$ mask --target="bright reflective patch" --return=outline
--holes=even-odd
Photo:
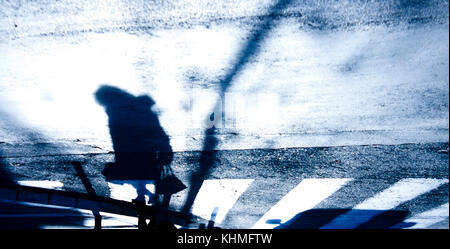
[[[147,201],[155,192],[155,184],[154,186],[155,180],[115,180],[107,183],[110,191],[110,197],[114,199],[126,201],[131,201],[138,197],[138,189],[141,189],[141,191],[144,191],[144,194]]]

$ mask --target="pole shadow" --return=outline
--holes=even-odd
[[[216,158],[216,149],[219,141],[216,137],[219,131],[215,124],[220,121],[218,117],[219,115],[223,125],[225,124],[225,114],[224,110],[225,104],[225,93],[239,73],[243,70],[250,59],[258,54],[260,46],[272,29],[275,23],[280,17],[282,13],[293,0],[279,0],[270,8],[267,15],[262,16],[257,24],[255,29],[251,32],[247,42],[238,53],[238,56],[233,65],[219,83],[219,94],[220,98],[215,104],[213,110],[222,110],[221,115],[213,112],[207,119],[208,128],[205,130],[202,150],[199,159],[199,169],[190,174],[190,185],[187,197],[182,208],[182,212],[186,213],[190,213],[192,206],[204,180],[210,173],[215,164]],[[222,109],[217,107],[222,105]]]

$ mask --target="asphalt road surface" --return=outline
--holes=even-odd
[[[114,161],[110,111],[102,106],[95,94],[105,85],[116,87],[127,99],[148,101],[136,102],[122,111],[129,114],[146,104],[159,130],[166,134],[175,153],[172,165],[175,174],[189,187],[171,197],[170,207],[174,210],[192,213],[225,228],[448,228],[449,46],[449,1],[301,1],[297,0],[219,1],[164,1],[118,0],[109,1],[39,0],[30,2],[2,1],[0,11],[0,181],[100,195],[130,201],[137,193],[128,182],[107,182],[101,173],[107,163]],[[61,227],[92,227],[91,211],[3,201],[0,205],[0,222],[7,227],[22,227],[25,218],[31,228]],[[105,214],[106,227],[128,227],[135,220]],[[144,125],[137,119],[123,119],[128,131],[138,132]],[[135,141],[146,140],[134,136]]]
[[[170,204],[172,210],[181,211],[188,207],[191,212],[207,220],[213,220],[216,227],[231,228],[439,228],[448,229],[448,143],[431,143],[424,144],[384,145],[253,150],[214,151],[207,153],[211,163],[207,173],[201,169],[202,152],[184,152],[176,153],[173,165],[174,172],[189,188],[174,195]],[[106,182],[101,172],[107,162],[112,162],[115,157],[111,154],[85,154],[81,155],[53,155],[4,157],[2,163],[10,178],[25,184],[45,187],[87,193],[86,187],[78,172],[73,166],[73,162],[80,162],[89,182],[97,195],[105,196],[130,201],[136,193],[130,185],[113,184]],[[190,189],[201,183],[201,188],[195,194],[189,193]],[[39,182],[29,182],[30,178]]]

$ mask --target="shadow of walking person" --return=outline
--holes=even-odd
[[[133,201],[141,205],[145,205],[145,197],[147,194],[149,203],[157,205],[163,208],[168,208],[171,195],[186,188],[186,187],[179,179],[175,177],[170,167],[173,157],[173,152],[171,147],[169,138],[161,126],[158,117],[150,108],[156,103],[148,96],[134,96],[118,88],[104,85],[100,87],[95,94],[96,100],[104,107],[108,117],[108,121],[115,157],[115,162],[107,164],[102,172],[105,176],[107,181],[118,184],[122,184],[126,183],[131,185],[136,189],[137,197]],[[155,188],[154,193],[150,192],[148,186],[154,184]],[[164,195],[162,202],[158,202],[158,195]]]

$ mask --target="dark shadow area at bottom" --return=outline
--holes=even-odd
[[[15,203],[4,201],[0,201],[0,230],[7,229],[30,229],[55,228],[62,227],[83,228],[87,215],[74,210],[45,207],[31,205],[27,205],[20,203]]]
[[[279,220],[270,220],[266,223],[275,224],[280,224],[274,229],[318,229],[327,224],[339,216],[353,209],[312,209],[298,214],[288,221],[281,224]],[[395,226],[397,228],[406,228],[415,224],[403,223],[406,217],[411,213],[409,211],[401,210],[388,210],[384,211],[376,210],[358,210],[358,214],[365,217],[369,216],[373,216],[370,220],[358,226],[357,229],[387,229],[393,226],[401,223],[402,227]],[[358,217],[354,217],[354,219],[358,219]]]

